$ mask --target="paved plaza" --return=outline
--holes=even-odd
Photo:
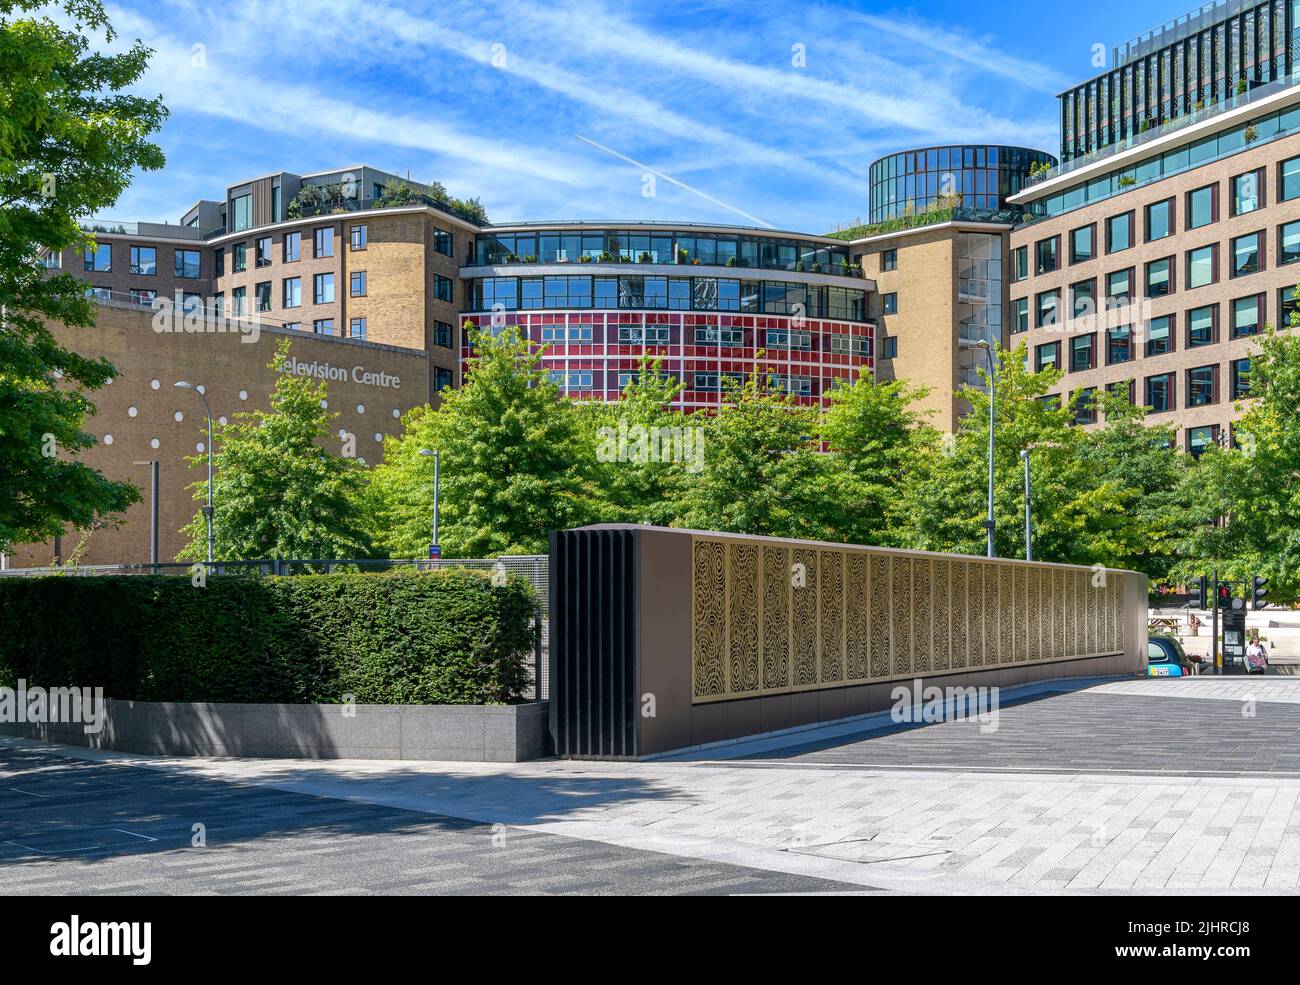
[[[1295,892],[1300,886],[1300,681],[1272,677],[1051,684],[1003,692],[996,733],[972,721],[901,727],[877,720],[697,752],[687,758],[638,763],[551,761],[506,765],[396,762],[172,759],[90,752],[0,737],[0,892],[643,893],[897,892],[908,893],[1115,892]],[[203,824],[206,846],[193,845],[195,824]]]

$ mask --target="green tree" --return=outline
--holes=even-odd
[[[327,384],[281,372],[290,350],[289,340],[282,340],[270,366],[278,375],[269,411],[238,412],[227,425],[214,425],[215,557],[219,560],[342,558],[367,557],[372,552],[360,509],[366,469],[360,460],[335,456],[324,450],[323,443],[339,439],[331,427],[338,416],[324,408]],[[206,560],[206,522],[201,509],[183,531],[190,539],[177,560]],[[206,476],[192,485],[196,502],[206,502]],[[206,453],[189,457],[190,467],[206,469]]]
[[[440,536],[444,556],[472,558],[547,551],[549,530],[590,523],[600,509],[583,469],[583,437],[573,402],[565,399],[540,365],[541,351],[531,346],[516,327],[508,327],[495,337],[466,324],[475,352],[463,387],[443,392],[440,407],[407,413],[402,436],[385,440],[385,462],[375,468],[366,504],[377,540],[394,556],[423,556],[430,531],[432,464],[418,453],[421,448],[439,450],[441,467]]]
[[[83,430],[84,418],[95,410],[86,393],[103,385],[115,372],[109,361],[71,353],[54,338],[50,322],[80,329],[94,324],[95,310],[83,283],[66,272],[48,276],[41,259],[88,241],[78,223],[117,200],[135,168],[155,170],[165,163],[160,148],[149,140],[167,116],[161,101],[128,94],[145,70],[150,51],[138,42],[116,55],[92,51],[89,31],[113,40],[113,31],[100,0],[64,0],[62,23],[47,15],[48,5],[36,0],[0,0],[0,311],[4,322],[0,334],[0,551],[17,542],[41,541],[60,533],[66,523],[86,530],[139,499],[139,491],[130,483],[114,482],[74,459],[95,441]]]

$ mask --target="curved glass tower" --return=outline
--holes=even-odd
[[[1026,182],[1031,166],[1037,164],[1056,165],[1056,158],[1044,152],[1026,148],[997,145],[948,145],[904,151],[883,157],[871,164],[869,171],[870,195],[870,222],[875,223],[951,203],[952,196],[957,196],[962,208],[996,210],[1005,207],[1007,197],[1020,191]]]

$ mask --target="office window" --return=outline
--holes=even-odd
[[[1250,358],[1241,358],[1230,362],[1230,395],[1233,400],[1243,399],[1250,396],[1250,387],[1249,378],[1251,362]]]
[[[256,311],[262,312],[271,310],[272,305],[271,296],[271,290],[272,284],[269,282],[260,282],[255,285],[255,291]]]
[[[897,256],[897,249],[888,249],[881,252],[881,270],[885,272],[896,270],[898,261]]]
[[[301,252],[301,232],[292,232],[284,234],[283,245],[283,262],[296,262],[300,260]]]
[[[1173,231],[1173,199],[1171,198],[1147,206],[1145,222],[1146,230],[1146,241],[1151,242],[1170,236]]]
[[[1094,368],[1095,342],[1095,334],[1078,335],[1070,339],[1070,372],[1076,372],[1085,371]]]
[[[302,326],[302,322],[282,322],[282,327],[287,330],[300,331]]]
[[[1258,333],[1261,322],[1261,311],[1263,295],[1255,295],[1249,297],[1234,299],[1231,303],[1232,318],[1231,323],[1231,334],[1233,338],[1240,338],[1254,335]]]
[[[1191,289],[1215,283],[1217,279],[1216,260],[1217,244],[1212,244],[1187,252],[1186,287]]]
[[[317,258],[334,257],[334,231],[332,226],[318,227],[314,232],[314,256]]]
[[[366,337],[367,318],[363,317],[350,318],[349,325],[349,338],[363,341]]]
[[[882,358],[891,359],[897,358],[898,352],[898,340],[896,336],[887,336],[882,339],[882,350],[881,352]]]
[[[435,392],[439,392],[444,389],[451,387],[453,377],[452,370],[444,367],[435,367],[434,374],[434,388]],[[590,380],[588,379],[586,384],[586,388],[590,388]]]
[[[1133,212],[1129,212],[1106,219],[1107,239],[1107,253],[1113,253],[1130,248],[1133,244]]]
[[[1211,185],[1186,193],[1186,210],[1185,229],[1189,230],[1203,227],[1214,222],[1217,217],[1217,185]]]
[[[285,278],[282,283],[282,289],[283,299],[282,306],[287,309],[300,307],[302,302],[301,295],[301,277]]]
[[[1300,196],[1300,156],[1279,163],[1279,200],[1289,200]]]
[[[1128,362],[1133,358],[1131,326],[1120,326],[1108,329],[1107,334],[1107,365],[1113,365]]]
[[[1282,225],[1279,229],[1279,248],[1278,265],[1288,264],[1300,260],[1300,221],[1295,221]]]
[[[129,301],[134,304],[151,308],[156,297],[156,291],[152,289],[145,289],[133,288],[128,291]]]
[[[1187,452],[1194,458],[1199,458],[1212,446],[1218,443],[1218,425],[1204,425],[1188,428],[1186,434]]]
[[[1136,381],[1132,379],[1117,381],[1107,384],[1106,389],[1111,396],[1126,402],[1131,405],[1135,404]]]
[[[195,279],[200,277],[200,252],[196,250],[186,250],[176,249],[174,253],[174,274],[175,278]]]
[[[1095,254],[1094,240],[1095,236],[1095,225],[1091,224],[1071,231],[1070,236],[1070,263],[1077,263],[1084,262],[1094,258]]]
[[[1133,270],[1130,268],[1125,270],[1112,272],[1106,275],[1106,295],[1108,300],[1127,303],[1132,296],[1132,282]]]
[[[247,293],[247,288],[242,286],[232,289],[231,295],[232,315],[236,317],[246,316],[248,314]]]
[[[434,340],[436,345],[450,349],[453,345],[453,328],[451,324],[440,321],[435,321],[435,327]]]
[[[334,335],[334,320],[331,318],[317,319],[313,321],[313,333],[320,335]]]
[[[224,248],[216,248],[214,251],[214,276],[219,277],[224,276],[225,270],[225,252]]]
[[[1261,193],[1264,177],[1263,168],[1236,176],[1231,179],[1232,200],[1232,215],[1236,216],[1252,212],[1260,208],[1263,203]]]
[[[1218,365],[1210,365],[1187,370],[1187,407],[1207,406],[1217,402],[1218,398],[1217,387]]]
[[[1193,348],[1211,344],[1217,341],[1216,324],[1217,305],[1209,305],[1190,310],[1187,315],[1187,348]]]
[[[1014,281],[1020,281],[1028,278],[1028,245],[1015,248],[1012,252],[1012,276]]]
[[[368,237],[367,226],[366,224],[351,225],[350,234],[350,250],[357,251],[366,249]]]
[[[1074,423],[1080,425],[1095,423],[1097,419],[1097,412],[1095,404],[1096,387],[1089,387],[1078,390],[1073,397]]]
[[[219,317],[223,316],[225,311],[225,297],[224,292],[216,292],[213,297],[213,304],[212,309],[214,316]]]
[[[255,240],[255,266],[259,268],[269,266],[272,262],[271,257],[272,241],[271,237],[260,237]]]
[[[150,247],[130,246],[130,272],[137,275],[152,276],[157,274],[156,248]]]
[[[1151,298],[1165,296],[1172,292],[1172,257],[1146,263],[1146,297]]]
[[[1174,409],[1174,378],[1172,373],[1165,373],[1145,378],[1145,403],[1150,409],[1152,413],[1168,412]]]
[[[1029,327],[1029,298],[1019,298],[1012,302],[1013,319],[1012,328],[1012,333],[1019,333],[1027,331]]]
[[[1059,237],[1052,237],[1037,242],[1035,246],[1035,265],[1037,274],[1049,273],[1056,270],[1058,266]]]
[[[444,256],[452,256],[453,250],[453,241],[451,233],[435,227],[433,234],[433,244],[435,251]]]
[[[1071,306],[1072,318],[1076,319],[1089,318],[1096,313],[1096,280],[1088,280],[1071,285]]]
[[[185,312],[194,312],[202,310],[202,295],[196,292],[184,292],[182,296],[182,310]]]
[[[101,272],[111,272],[111,244],[106,243],[86,247],[83,256],[84,271]]]
[[[435,273],[434,278],[434,291],[436,299],[451,303],[453,300],[453,284],[451,279]],[[587,304],[579,305],[583,307],[590,307],[590,300]],[[580,278],[569,278],[569,280],[577,280]]]
[[[1051,342],[1035,346],[1035,369],[1039,372],[1049,368],[1056,368],[1060,363],[1060,342]]]
[[[1036,297],[1035,327],[1043,327],[1057,324],[1057,312],[1059,301],[1059,288],[1039,293]]]
[[[230,230],[234,232],[240,231],[250,228],[252,224],[251,214],[252,194],[247,194],[231,199],[230,206],[231,221]]]
[[[366,271],[354,271],[350,273],[350,296],[355,297],[365,296],[367,293],[367,276]]]
[[[1173,316],[1167,315],[1150,319],[1145,346],[1145,355],[1148,357],[1165,354],[1173,351]]]
[[[334,273],[323,273],[314,275],[313,282],[313,298],[315,304],[334,303],[335,296]]]
[[[890,292],[882,295],[882,313],[886,315],[896,314],[898,309],[897,292]]]
[[[1293,327],[1300,323],[1296,320],[1300,315],[1300,299],[1297,295],[1295,287],[1292,286],[1279,290],[1279,307],[1278,311],[1279,327]]]
[[[247,243],[237,243],[232,248],[232,272],[235,273],[245,272],[247,268]]]

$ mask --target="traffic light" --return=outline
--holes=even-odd
[[[1198,580],[1198,609],[1205,610],[1209,608],[1209,580],[1207,576],[1201,575]]]
[[[1218,595],[1218,604],[1220,608],[1229,608],[1230,590],[1228,585],[1224,584],[1219,586]]]
[[[1252,583],[1252,604],[1255,609],[1262,609],[1266,604],[1265,598],[1267,593],[1268,578],[1260,576],[1254,576]]]

